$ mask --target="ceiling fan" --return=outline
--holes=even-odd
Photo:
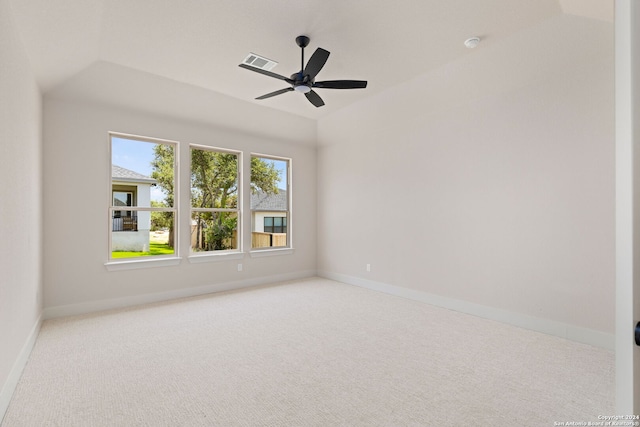
[[[315,77],[321,70],[325,64],[329,56],[330,52],[318,47],[309,60],[306,66],[304,64],[304,48],[308,45],[310,40],[308,36],[301,35],[296,38],[296,43],[302,50],[301,71],[293,74],[289,78],[272,72],[245,64],[239,64],[240,67],[285,81],[291,85],[290,87],[269,93],[256,98],[257,100],[261,100],[293,91],[304,93],[307,99],[316,107],[320,107],[325,105],[323,99],[312,89],[353,89],[366,88],[368,81],[349,80],[315,81]]]

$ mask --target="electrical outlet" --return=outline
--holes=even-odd
[[[371,271],[371,264],[366,264],[366,271],[369,272]]]
[[[237,271],[239,272],[243,271],[243,266],[241,263],[237,265]]]

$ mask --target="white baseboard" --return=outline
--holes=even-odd
[[[11,370],[7,379],[0,390],[0,424],[1,424],[15,390],[35,343],[41,327],[43,315],[41,314],[36,321]]]
[[[316,276],[316,270],[310,270],[284,274],[267,276],[236,281],[220,283],[202,286],[169,291],[103,300],[91,301],[68,305],[49,307],[45,308],[43,316],[45,320],[54,318],[98,312],[106,310],[130,307],[149,303],[153,303],[220,292],[270,284],[282,281],[294,280]]]
[[[325,278],[401,297],[476,316],[567,339],[607,349],[613,351],[615,347],[615,335],[559,322],[504,310],[460,300],[440,296],[406,288],[347,275],[319,270],[318,275]]]

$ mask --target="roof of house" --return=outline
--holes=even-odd
[[[251,210],[270,211],[287,211],[287,191],[280,188],[278,194],[268,194],[261,191],[251,194]]]
[[[116,165],[112,165],[112,180],[117,181],[134,182],[143,183],[147,183],[152,184],[157,182],[155,179],[128,169]]]

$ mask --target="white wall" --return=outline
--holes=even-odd
[[[561,15],[494,45],[489,41],[464,58],[319,121],[318,268],[322,274],[358,283],[381,284],[480,306],[529,319],[543,319],[605,336],[611,345],[614,328],[614,150],[613,31],[612,24]],[[548,68],[557,59],[564,67]]]
[[[147,301],[145,296],[154,295],[159,299],[197,293],[201,290],[223,289],[260,283],[281,278],[314,275],[316,264],[316,208],[316,150],[314,146],[296,143],[295,136],[284,130],[281,138],[259,136],[213,124],[189,121],[117,106],[104,105],[94,100],[81,100],[75,96],[66,96],[64,90],[45,96],[44,120],[45,228],[45,313],[64,314]],[[181,143],[179,150],[183,165],[188,164],[189,143],[240,150],[244,156],[245,172],[253,152],[293,158],[293,199],[295,229],[294,254],[256,258],[247,255],[241,260],[193,264],[183,259],[180,265],[124,271],[107,271],[104,265],[107,255],[107,220],[108,216],[110,161],[108,154],[108,131],[112,131],[175,140]],[[189,215],[187,210],[179,219],[184,234],[180,244],[185,256],[189,250]],[[183,167],[180,177],[182,206],[189,205],[189,171]],[[250,248],[250,226],[249,195],[246,191],[243,197],[246,210],[243,220],[246,225],[245,250]],[[76,206],[83,214],[71,218],[61,206]],[[171,97],[182,94],[179,83],[165,81],[172,88]],[[237,115],[245,115],[248,128],[252,119],[248,109],[236,110]],[[285,121],[295,118],[284,113],[275,116],[287,128]],[[306,124],[315,135],[315,122],[308,120]],[[304,119],[298,117],[296,126],[304,126]],[[138,87],[136,102],[144,95]],[[243,263],[243,272],[238,272],[237,263]],[[81,200],[77,200],[76,194],[87,195]],[[185,100],[175,99],[177,105]],[[78,230],[74,235],[67,230]]]
[[[37,331],[42,304],[41,245],[42,241],[41,128],[41,98],[26,55],[10,13],[7,0],[0,0],[0,183],[0,306],[0,420],[3,415],[33,339]]]

